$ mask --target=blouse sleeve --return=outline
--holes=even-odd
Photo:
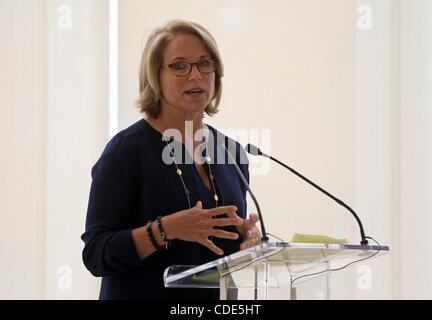
[[[108,145],[97,162],[92,169],[92,181],[86,219],[86,228],[82,238],[85,244],[82,254],[84,265],[95,276],[106,276],[126,270],[141,263],[134,244],[131,233],[132,227],[132,215],[137,202],[138,189],[136,181],[137,176],[133,172],[133,153],[127,151],[124,142],[121,138],[114,138]]]

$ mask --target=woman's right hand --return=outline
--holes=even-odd
[[[167,238],[172,240],[175,239],[200,243],[219,255],[223,255],[223,251],[207,238],[211,236],[220,238],[236,240],[239,236],[238,233],[225,231],[218,229],[214,229],[214,227],[234,226],[239,226],[243,220],[236,218],[222,218],[214,219],[213,217],[226,213],[230,216],[237,216],[236,211],[238,210],[236,206],[222,206],[210,209],[202,209],[202,204],[199,200],[196,205],[192,208],[174,213],[163,217],[161,221]]]

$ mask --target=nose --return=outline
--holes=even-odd
[[[202,75],[200,71],[198,70],[198,66],[195,64],[194,66],[193,64],[189,77],[191,80],[198,79],[202,79]]]

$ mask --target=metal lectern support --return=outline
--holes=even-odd
[[[330,262],[328,261],[327,260],[325,264],[326,266],[326,300],[330,300],[330,267]]]
[[[229,285],[230,279],[228,274],[221,274],[220,281],[219,279],[220,287],[220,300],[226,300],[228,299],[228,295]]]

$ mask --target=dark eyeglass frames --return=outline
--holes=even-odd
[[[169,64],[166,66],[161,66],[161,68],[168,67],[174,75],[179,76],[185,76],[190,74],[194,65],[196,65],[201,74],[208,74],[214,72],[217,68],[217,63],[212,59],[203,59],[193,63],[191,63],[183,61],[176,62]]]

